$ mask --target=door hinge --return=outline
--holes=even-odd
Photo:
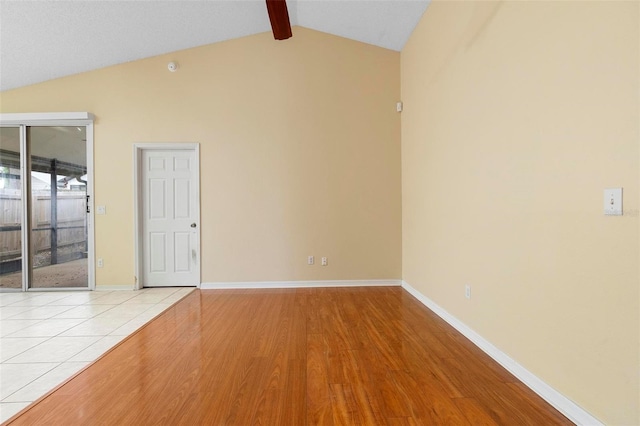
[[[90,213],[90,195],[87,195],[86,198],[86,213]]]

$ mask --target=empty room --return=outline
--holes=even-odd
[[[269,0],[127,1],[0,1],[0,422],[9,425],[53,424],[364,425],[640,425],[640,1]]]

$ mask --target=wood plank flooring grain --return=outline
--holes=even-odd
[[[326,358],[326,353],[323,336],[320,334],[309,334],[307,337],[307,387],[306,391],[307,395],[307,418],[311,424],[324,424],[328,425],[333,424],[333,419],[331,403],[331,394],[330,385],[327,380],[328,376],[328,362]]]
[[[470,423],[475,426],[497,426],[499,425],[483,408],[478,402],[478,401],[472,398],[458,398],[453,401]]]
[[[10,420],[9,425],[239,425],[569,425],[569,421],[436,315],[399,287],[377,288],[315,288],[311,289],[195,291],[159,316],[75,377]]]

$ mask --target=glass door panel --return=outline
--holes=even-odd
[[[31,220],[30,235],[31,259],[31,273],[30,288],[69,288],[88,287],[88,239],[86,127],[80,127],[37,127],[27,127],[27,142],[29,147]]]
[[[0,289],[22,289],[22,185],[20,169],[20,127],[0,127]]]

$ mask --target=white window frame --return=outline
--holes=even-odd
[[[86,188],[89,199],[89,205],[90,212],[88,216],[89,225],[88,240],[88,287],[76,290],[95,290],[95,267],[94,263],[95,251],[95,227],[93,203],[94,205],[94,196],[93,180],[94,174],[93,166],[94,124],[94,115],[88,112],[58,112],[54,113],[0,113],[0,127],[19,127],[21,133],[26,131],[26,127],[57,126],[82,126],[86,128],[87,169],[88,183]],[[23,185],[22,192],[23,207],[22,246],[23,253],[28,253],[27,246],[29,239],[29,214],[27,202],[29,196],[28,191],[28,185]],[[22,291],[71,291],[76,289],[66,288],[62,289],[50,288],[27,288],[27,282],[26,277],[29,272],[29,262],[23,262],[22,281]],[[24,182],[28,182],[27,176],[23,176],[26,172],[26,155],[22,155],[21,178]],[[21,134],[21,152],[26,153],[26,138]]]

